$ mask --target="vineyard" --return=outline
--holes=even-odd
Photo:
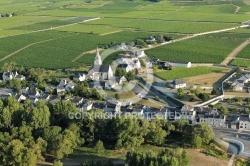
[[[173,68],[172,70],[158,71],[154,73],[157,76],[165,80],[183,79],[184,78],[195,76],[207,74],[214,73],[219,73],[224,71],[224,69],[223,68],[211,67],[202,66],[198,66],[198,67],[187,68],[183,67],[179,68]]]
[[[173,61],[189,62],[196,63],[219,63],[224,60],[227,55],[229,54],[247,38],[247,35],[238,35],[234,34],[230,35],[229,33],[222,33],[220,34],[208,35],[195,38],[168,45],[162,46],[149,50],[146,51],[146,53],[149,57],[153,58],[154,57],[158,58],[162,60]]]
[[[250,59],[250,45],[249,45],[241,51],[237,56],[239,58],[243,58]]]
[[[90,4],[81,0],[67,1],[63,0],[49,1],[12,0],[8,3],[0,2],[0,11],[8,13],[11,12],[17,13],[15,17],[7,18],[0,18],[0,43],[1,47],[0,54],[1,59],[14,52],[27,46],[27,48],[15,54],[1,62],[1,64],[11,60],[16,61],[18,65],[22,65],[30,67],[61,68],[73,67],[80,65],[89,65],[93,59],[93,54],[86,54],[74,63],[70,63],[73,59],[84,52],[92,51],[97,46],[102,47],[106,47],[111,43],[129,42],[138,39],[145,39],[152,35],[165,34],[176,39],[189,34],[234,27],[249,19],[249,5],[245,4],[242,0],[233,0],[233,3],[241,7],[241,10],[235,15],[236,7],[231,4],[230,0],[221,1],[219,0],[196,2],[188,1],[185,2],[176,0],[158,2],[139,0],[130,1],[124,0],[114,0],[108,1],[92,0]],[[205,36],[192,39],[169,45],[159,47],[145,52],[151,57],[157,57],[163,60],[218,63],[222,61],[232,50],[249,37],[249,29],[238,29],[231,32]],[[239,56],[247,58],[249,52],[244,50]],[[91,21],[82,23],[84,20],[100,17],[99,20]],[[57,61],[52,63],[49,59]]]
[[[234,59],[231,63],[233,65],[234,65],[242,67],[249,67],[250,69],[250,59],[239,59],[238,58]]]

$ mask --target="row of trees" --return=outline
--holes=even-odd
[[[22,105],[13,97],[8,98],[0,100],[0,165],[29,165],[39,160],[44,160],[46,154],[50,154],[54,156],[56,164],[60,165],[60,160],[66,155],[71,154],[76,147],[85,145],[87,146],[96,147],[96,151],[102,151],[102,147],[107,147],[116,149],[125,148],[131,148],[138,147],[145,143],[156,145],[164,145],[167,137],[176,137],[176,141],[180,141],[183,147],[187,146],[198,147],[208,144],[213,137],[213,131],[208,125],[203,124],[192,126],[188,125],[184,119],[173,123],[164,119],[157,119],[150,121],[137,118],[129,118],[123,116],[111,119],[106,119],[94,118],[94,116],[87,116],[76,119],[70,119],[69,114],[75,115],[78,111],[75,105],[69,101],[60,102],[54,105],[38,102],[34,105],[27,101]],[[102,114],[104,112],[97,110],[92,110],[92,113]]]

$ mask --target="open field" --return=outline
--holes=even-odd
[[[96,0],[92,0],[90,4],[80,0],[73,0],[69,1],[63,0],[32,1],[28,0],[14,0],[10,1],[0,1],[0,13],[15,13],[16,16],[9,18],[0,18],[0,46],[1,44],[0,60],[10,54],[14,54],[0,63],[11,60],[16,61],[18,65],[30,67],[59,68],[76,67],[80,65],[89,65],[93,55],[86,55],[78,60],[74,63],[70,61],[82,53],[92,50],[98,46],[103,46],[107,45],[111,42],[129,42],[138,38],[144,39],[153,34],[173,34],[175,39],[181,36],[189,34],[222,29],[238,26],[243,22],[249,20],[249,8],[248,1],[244,0],[228,0],[222,1],[218,0],[190,1],[184,1],[174,0],[157,2],[138,0],[133,1],[119,0],[104,1]],[[219,63],[240,43],[248,36],[249,30],[244,29],[229,33],[209,35],[154,49],[147,51],[150,57],[156,56],[165,60],[179,61],[206,62]],[[101,19],[82,23],[85,20],[97,17]],[[235,15],[236,6],[242,7]],[[22,51],[15,53],[15,52],[25,47]],[[49,59],[56,60],[53,64]],[[42,32],[33,32],[35,31],[44,31]]]
[[[74,154],[62,160],[65,166],[70,166],[75,165],[87,160],[105,160],[109,159],[113,161],[115,164],[115,166],[119,166],[124,165],[126,154],[128,150],[124,149],[116,150],[108,150],[103,154],[99,154],[93,153],[93,149],[84,147],[83,148],[79,148],[75,150]],[[190,158],[190,165],[195,166],[223,166],[227,166],[229,160],[225,159],[221,159],[210,156],[205,155],[205,154],[194,149],[184,149],[187,151]],[[141,147],[137,148],[134,149],[137,151],[146,151],[151,150],[156,152],[161,150],[165,148],[149,145],[142,145]]]
[[[154,57],[158,58],[162,60],[173,61],[189,62],[198,63],[219,63],[225,59],[231,52],[248,38],[248,34],[226,33],[215,34],[207,35],[171,44],[162,46],[145,51],[147,55],[152,58]]]
[[[224,70],[218,73],[205,74],[201,76],[197,76],[185,78],[184,81],[188,83],[188,84],[197,85],[209,86],[213,86],[214,82],[215,83],[226,74],[229,70],[225,70],[227,69]]]
[[[178,68],[174,68],[171,70],[159,71],[161,70],[156,71],[154,74],[159,77],[165,80],[168,80],[181,79],[196,76],[208,74],[213,73],[221,73],[226,71],[228,69],[223,68],[215,67],[198,66],[198,67],[185,68],[185,67]]]

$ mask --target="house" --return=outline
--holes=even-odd
[[[24,95],[28,95],[29,89],[29,87],[22,87],[22,89],[21,90]]]
[[[92,109],[93,107],[93,102],[92,102],[88,100],[83,100],[82,105],[80,109],[84,111],[88,111]],[[96,109],[97,109],[97,108],[96,107]]]
[[[25,96],[21,94],[18,94],[14,97],[16,98],[18,102],[25,101],[27,99],[26,96]]]
[[[11,89],[4,88],[0,88],[0,98],[5,98],[11,96],[12,96],[13,92],[13,90]]]
[[[57,96],[51,96],[48,102],[52,104],[55,104],[61,101],[61,99]]]
[[[46,86],[48,87],[45,87],[45,91],[44,92],[48,94],[52,93],[54,90],[54,88],[50,86]]]
[[[250,130],[250,115],[241,115],[239,119],[239,130]]]
[[[169,84],[168,85],[173,88],[176,89],[182,88],[186,88],[186,84],[187,86],[186,82],[185,82],[181,79],[175,79],[177,80],[172,80],[174,81]]]
[[[185,119],[189,121],[189,123],[193,123],[195,120],[196,115],[196,111],[193,109],[195,108],[189,105],[185,105],[181,108],[180,112],[182,120],[183,119]]]
[[[31,96],[38,98],[40,97],[40,94],[37,88],[33,87],[28,90],[28,95]]]
[[[58,85],[56,89],[57,94],[61,94],[65,92],[66,91],[64,87],[65,86],[62,86]]]
[[[32,104],[36,104],[39,99],[35,96],[29,96],[29,98],[28,98],[31,102]]]
[[[156,41],[155,37],[154,36],[151,36],[147,39],[146,40],[147,43],[152,43]]]
[[[106,103],[104,102],[93,102],[92,107],[92,109],[99,109],[104,111],[104,110],[106,107]]]
[[[236,91],[243,91],[244,88],[248,89],[246,88],[248,87],[245,87],[248,82],[250,82],[250,73],[246,73],[244,74],[235,74],[230,77],[227,81],[228,84],[231,84],[231,87],[233,87],[233,90]]]
[[[68,92],[70,92],[78,85],[72,81],[71,81],[66,85],[65,90]]]
[[[129,57],[123,58],[125,57],[118,59],[117,60],[118,65],[117,67],[122,69],[126,71],[127,72],[132,71],[136,69],[141,69],[141,64],[138,58],[133,57]]]
[[[137,57],[141,57],[145,56],[145,52],[142,50],[136,50],[135,53],[136,58]]]
[[[2,76],[2,79],[5,81],[9,81],[13,79],[16,79],[21,81],[25,80],[25,77],[22,75],[20,75],[16,72],[4,72]]]
[[[198,121],[196,122],[201,123],[206,123],[212,126],[217,127],[224,127],[228,126],[226,124],[226,116],[224,115],[217,114],[201,113],[202,114],[198,114]]]
[[[114,88],[116,84],[116,82],[112,80],[107,80],[105,83],[105,89],[108,89],[109,90]]]
[[[79,74],[76,74],[73,78],[74,81],[78,82],[82,82],[86,80],[86,76],[87,75],[83,74],[77,73]]]
[[[59,82],[59,86],[64,87],[65,86],[70,82],[72,81],[68,78],[64,79],[63,79]]]
[[[102,64],[102,61],[97,47],[96,54],[96,55],[94,63],[91,67],[88,72],[89,77],[93,80],[105,80],[109,79],[113,77],[113,72],[110,65],[108,65]]]
[[[23,81],[25,80],[25,77],[22,75],[17,75],[15,78],[16,80]]]
[[[40,99],[45,102],[48,102],[50,99],[50,95],[49,94],[45,94],[41,96]]]
[[[77,97],[72,99],[71,98],[71,102],[75,104],[77,107],[81,106],[84,100],[83,98]]]

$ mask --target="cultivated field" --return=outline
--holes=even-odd
[[[222,73],[226,71],[228,71],[228,69],[216,67],[209,67],[203,66],[199,66],[197,67],[186,68],[184,67],[178,68],[174,68],[171,70],[160,71],[160,70],[155,72],[155,75],[165,80],[169,80],[180,79],[197,76],[201,75],[205,75],[203,76],[206,77],[205,74],[216,73]]]
[[[233,60],[231,64],[234,65],[242,67],[249,67],[250,69],[250,59],[239,59],[237,58]]]
[[[0,18],[0,43],[1,47],[0,54],[0,64],[9,61],[16,61],[18,66],[53,68],[61,68],[76,67],[80,65],[90,65],[94,55],[86,54],[78,60],[72,63],[72,60],[83,53],[93,50],[97,46],[104,46],[110,44],[110,42],[129,42],[138,39],[144,39],[151,35],[164,34],[172,35],[175,39],[190,34],[223,29],[238,26],[243,22],[249,20],[249,5],[243,0],[228,0],[222,1],[218,0],[190,1],[184,1],[174,0],[157,2],[141,0],[128,1],[126,0],[93,0],[89,3],[81,0],[70,0],[72,1],[60,0],[35,1],[29,0],[0,1],[0,14],[7,13],[14,13],[15,15],[10,18]],[[227,55],[227,54],[241,43],[249,33],[249,29],[246,29],[220,35],[209,35],[154,49],[147,51],[150,57],[158,57],[167,60],[220,63]],[[96,20],[87,21],[94,18],[101,18]],[[241,8],[236,12],[237,7]]]
[[[243,49],[237,56],[239,58],[243,58],[250,59],[250,45],[249,45]]]
[[[152,49],[146,51],[146,54],[150,57],[156,57],[162,60],[175,61],[187,62],[200,63],[219,63],[223,61],[233,50],[241,44],[247,39],[249,35],[242,33],[241,34],[235,33],[221,33],[219,34],[214,34],[202,36],[172,44],[162,46]]]

